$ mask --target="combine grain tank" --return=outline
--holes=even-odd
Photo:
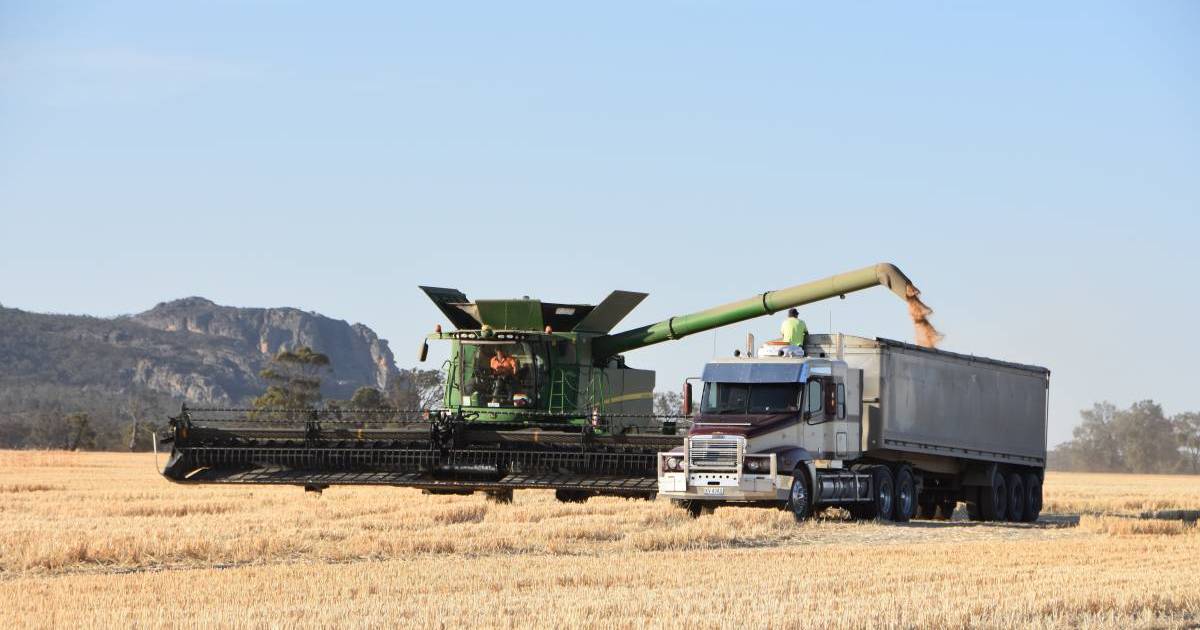
[[[786,505],[800,519],[827,507],[845,507],[856,517],[906,521],[916,516],[948,518],[959,502],[965,502],[972,519],[1035,521],[1041,509],[1041,487],[1045,465],[1049,371],[1044,368],[930,349],[890,340],[834,335],[811,335],[804,348],[766,343],[756,356],[713,361],[705,367],[701,407],[684,446],[660,454],[658,466],[660,495],[680,501],[696,515],[723,503]]]

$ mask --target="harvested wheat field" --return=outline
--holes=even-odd
[[[1200,477],[1051,474],[1046,482],[1046,512],[1038,524],[927,522],[896,525],[847,522],[831,516],[798,526],[782,511],[729,507],[695,521],[667,503],[596,498],[585,504],[559,504],[546,492],[518,492],[512,505],[489,504],[482,496],[425,496],[416,491],[390,488],[333,488],[319,497],[291,487],[180,487],[158,478],[149,455],[0,451],[0,608],[11,625],[322,626],[670,626],[1017,626],[1168,627],[1200,624],[1200,536],[1194,523],[1138,517],[1200,509]]]

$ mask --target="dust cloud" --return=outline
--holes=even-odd
[[[914,325],[916,341],[919,346],[930,348],[936,348],[937,343],[944,337],[929,320],[928,316],[932,314],[933,310],[920,300],[920,291],[914,286],[909,284],[906,289],[906,301],[908,305],[909,313]]]

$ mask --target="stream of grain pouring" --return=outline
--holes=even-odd
[[[922,347],[935,348],[943,336],[929,320],[928,316],[934,311],[920,299],[920,292],[914,285],[909,284],[906,289],[906,300],[915,331],[916,343]]]

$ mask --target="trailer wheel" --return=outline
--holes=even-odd
[[[1042,487],[1040,477],[1035,473],[1028,473],[1024,474],[1025,495],[1026,493],[1025,508],[1021,520],[1025,522],[1036,522],[1039,516],[1042,508]]]
[[[907,465],[903,465],[897,470],[895,478],[895,502],[894,521],[899,522],[908,522],[915,515],[917,508],[917,497],[914,478],[911,469]]]
[[[787,505],[789,510],[798,523],[807,520],[812,516],[813,510],[811,492],[808,482],[808,472],[799,466],[793,474],[793,482],[789,494]]]
[[[1026,494],[1023,482],[1020,474],[1014,472],[1009,474],[1006,481],[1008,487],[1007,514],[1007,520],[1014,522],[1022,521],[1024,516]]]
[[[990,485],[979,488],[979,509],[983,520],[991,521],[1004,520],[1007,513],[1007,489],[1004,477],[999,470],[994,470],[990,480]]]

